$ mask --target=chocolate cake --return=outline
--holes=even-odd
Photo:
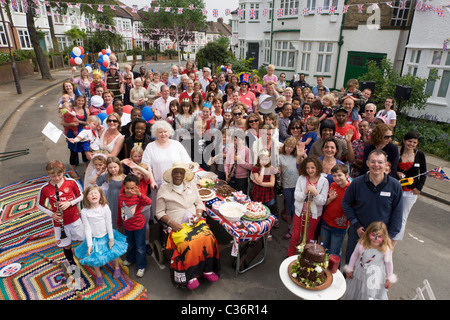
[[[303,284],[307,287],[315,287],[319,286],[325,282],[326,278],[326,270],[328,262],[326,251],[324,247],[320,245],[312,243],[308,243],[301,250],[301,254],[299,254],[296,264],[292,267],[291,273],[299,282]]]

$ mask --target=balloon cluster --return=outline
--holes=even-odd
[[[97,61],[100,65],[100,69],[104,72],[106,71],[108,67],[110,62],[110,58],[109,57],[112,52],[111,53],[111,49],[101,49],[103,50],[99,53],[99,57]]]
[[[69,63],[72,65],[80,65],[82,64],[82,60],[84,56],[84,48],[80,46],[73,48],[70,54],[71,58],[69,59]]]

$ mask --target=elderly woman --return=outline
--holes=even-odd
[[[210,282],[214,282],[218,280],[216,272],[220,271],[219,249],[215,238],[202,216],[205,207],[201,199],[194,181],[194,174],[181,162],[175,162],[169,169],[164,172],[163,177],[167,184],[162,185],[158,192],[156,217],[172,229],[168,238],[167,249],[175,249],[171,259],[170,267],[173,280],[177,286],[185,286],[192,291],[199,286],[198,277],[202,276]]]
[[[139,107],[141,109],[145,106],[148,100],[147,94],[147,90],[142,86],[142,82],[140,78],[139,78],[134,81],[134,86],[130,91],[130,101],[135,107]]]
[[[151,134],[156,140],[148,145],[144,151],[142,162],[147,164],[154,176],[156,184],[160,186],[164,184],[163,175],[165,171],[171,167],[174,162],[179,161],[188,164],[192,161],[190,156],[182,144],[178,141],[171,139],[174,134],[174,130],[170,124],[164,120],[158,120],[152,125]],[[152,202],[155,203],[156,199],[156,190],[151,190],[151,196]],[[155,207],[154,204],[151,208],[152,215],[150,216],[153,218],[155,214]]]
[[[392,142],[394,137],[392,127],[386,124],[382,123],[377,125],[371,132],[369,140],[369,144],[365,146],[364,151],[364,156],[362,166],[362,174],[365,174],[368,170],[367,162],[368,156],[371,151],[375,149],[380,149],[386,152],[387,156],[387,159],[390,163],[390,170],[389,175],[396,179],[397,179],[397,168],[399,160],[399,151],[397,145]]]

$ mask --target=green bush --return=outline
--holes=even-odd
[[[403,136],[408,132],[413,130],[417,132],[420,138],[419,145],[419,149],[423,151],[441,158],[450,161],[450,124],[446,123],[440,123],[430,120],[425,117],[421,118],[413,118],[402,115],[397,115],[397,124],[395,132],[396,139],[401,143]]]

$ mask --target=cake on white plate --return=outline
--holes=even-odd
[[[250,202],[246,204],[245,205],[246,211],[245,216],[252,219],[257,219],[265,217],[267,213],[266,209],[262,203],[260,202]]]

